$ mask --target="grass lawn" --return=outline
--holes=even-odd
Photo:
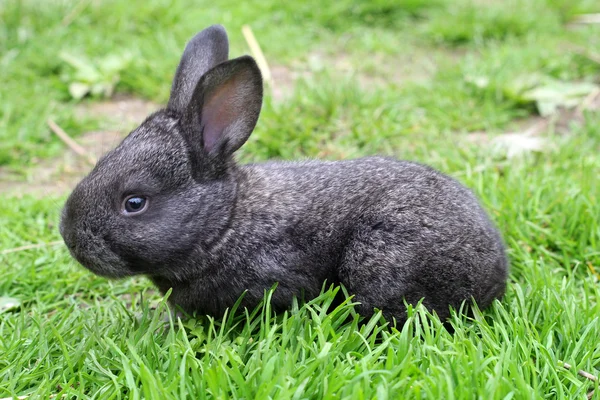
[[[19,0],[0,3],[0,398],[172,398],[317,399],[321,398],[432,399],[571,399],[600,398],[598,384],[577,374],[578,369],[600,376],[600,91],[600,24],[573,24],[583,13],[600,13],[598,0],[390,0],[322,2],[238,1],[47,1]],[[117,99],[166,103],[174,70],[187,38],[212,23],[221,23],[229,30],[232,57],[249,52],[240,27],[249,23],[274,73],[257,129],[241,152],[240,161],[307,158],[340,159],[379,153],[427,163],[459,179],[476,192],[501,230],[510,252],[511,277],[505,298],[471,318],[454,314],[450,322],[452,334],[437,317],[416,306],[405,326],[392,327],[377,316],[361,321],[349,301],[329,313],[324,312],[337,289],[325,287],[321,297],[276,316],[266,305],[255,310],[237,310],[221,321],[205,317],[183,320],[172,317],[164,300],[145,278],[110,281],[95,276],[75,264],[59,241],[57,223],[67,192],[47,189],[73,169],[62,164],[71,155],[47,127],[49,117],[83,144],[92,131],[108,144],[135,124],[125,117],[97,111]],[[14,252],[21,246],[41,243],[49,245]],[[91,141],[88,150],[97,150],[101,141]]]

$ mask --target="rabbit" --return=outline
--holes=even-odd
[[[247,141],[257,122],[262,104],[263,89],[261,72],[250,55],[228,60],[228,39],[224,27],[215,24],[197,34],[187,44],[175,74],[166,108],[151,115],[113,150],[104,155],[69,195],[61,216],[60,232],[73,258],[97,275],[114,278],[145,274],[164,293],[172,289],[169,302],[184,312],[220,316],[244,294],[241,305],[252,309],[263,299],[265,291],[277,284],[270,301],[275,310],[286,310],[294,297],[310,300],[320,294],[325,282],[343,285],[356,302],[359,315],[369,316],[379,309],[387,319],[406,320],[406,304],[422,304],[445,319],[464,302],[473,300],[483,309],[504,294],[509,267],[503,240],[472,192],[453,178],[418,163],[377,156],[338,161],[275,161],[238,166],[233,154]]]

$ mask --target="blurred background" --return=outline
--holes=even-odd
[[[90,166],[88,159],[100,156],[152,112],[166,103],[173,74],[186,41],[202,28],[215,23],[224,24],[230,35],[231,57],[252,53],[241,27],[248,25],[268,63],[265,104],[257,129],[239,156],[243,161],[311,157],[337,159],[379,153],[423,161],[452,172],[491,158],[502,161],[519,153],[544,151],[550,133],[565,135],[582,126],[597,137],[600,69],[600,3],[596,0],[357,0],[284,2],[271,0],[249,1],[211,1],[11,0],[0,2],[0,194],[64,194]],[[80,143],[87,155],[77,156],[52,130],[48,120]]]

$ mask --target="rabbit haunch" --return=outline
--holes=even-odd
[[[272,162],[239,166],[232,155],[248,139],[258,119],[262,98],[262,80],[256,63],[248,56],[228,60],[227,37],[222,27],[212,25],[189,41],[175,76],[167,108],[152,115],[114,150],[105,155],[87,178],[83,179],[68,199],[61,223],[61,234],[74,257],[85,267],[100,275],[115,277],[145,274],[164,292],[172,288],[171,302],[187,311],[220,315],[244,293],[243,306],[252,307],[262,300],[265,290],[278,283],[271,300],[276,309],[288,308],[294,296],[315,297],[326,282],[343,284],[360,304],[359,311],[368,316],[376,307],[389,317],[405,319],[404,301],[414,304],[423,298],[423,304],[443,317],[449,316],[449,306],[457,307],[473,298],[483,308],[504,293],[507,274],[507,262],[501,237],[472,193],[455,180],[421,164],[378,157],[332,162]],[[131,197],[144,206],[139,212],[122,207]]]

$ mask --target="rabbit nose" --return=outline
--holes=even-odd
[[[77,221],[79,216],[71,209],[63,209],[61,220],[59,226],[59,231],[68,249],[73,253],[78,250],[78,244],[81,240],[80,233],[82,230]]]
[[[70,214],[65,207],[62,211],[59,226],[59,230],[60,234],[68,247],[71,248],[74,241],[73,232],[74,231],[73,226],[72,219]]]
[[[61,222],[59,229],[61,235],[65,244],[70,251],[75,251],[76,249],[76,243],[75,236],[73,230],[65,226],[65,224]]]

